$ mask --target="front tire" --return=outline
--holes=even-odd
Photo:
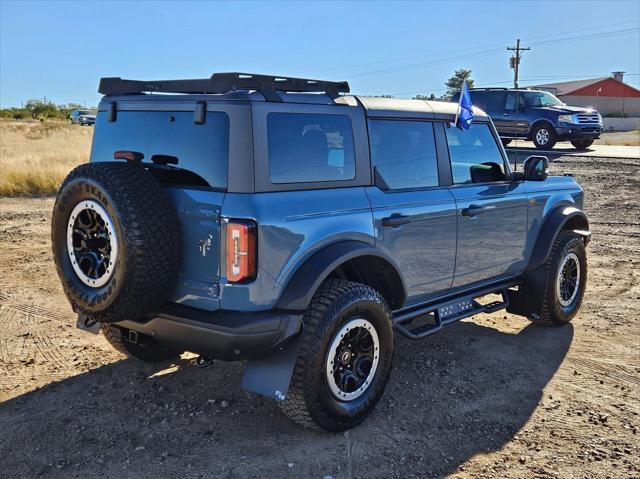
[[[540,124],[533,129],[532,136],[532,140],[537,149],[552,149],[555,145],[557,141],[557,136],[554,128],[547,124]]]
[[[587,266],[586,249],[582,237],[569,230],[562,230],[553,245],[549,258],[543,267],[546,271],[546,278],[543,302],[539,316],[542,321],[561,326],[571,321],[580,308],[586,286],[587,276]]]
[[[317,291],[304,317],[304,327],[299,348],[299,352],[287,397],[278,406],[290,419],[304,426],[334,432],[347,430],[362,422],[371,412],[384,392],[391,368],[393,353],[393,331],[390,310],[383,297],[374,289],[363,284],[342,280],[327,280]]]
[[[588,148],[593,144],[594,140],[573,140],[575,141],[571,141],[571,143],[576,149],[580,150],[584,150]]]

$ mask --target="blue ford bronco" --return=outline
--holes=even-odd
[[[247,360],[242,383],[246,389],[276,399],[285,414],[302,425],[333,431],[349,429],[367,417],[383,393],[391,371],[395,331],[412,339],[423,338],[460,319],[502,309],[535,321],[561,326],[573,318],[581,305],[587,277],[586,246],[590,237],[588,219],[582,211],[583,192],[571,176],[547,177],[548,158],[528,157],[521,172],[512,170],[491,119],[477,108],[468,131],[451,126],[457,107],[454,103],[351,96],[348,83],[222,72],[204,80],[140,81],[103,77],[90,162],[74,169],[60,187],[52,216],[52,242],[57,270],[81,329],[102,334],[115,348],[128,356],[152,362],[176,358],[185,350],[224,361]]]

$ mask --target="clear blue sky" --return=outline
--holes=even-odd
[[[623,1],[413,2],[298,3],[254,2],[217,3],[209,2],[96,2],[22,1],[0,0],[0,106],[16,106],[26,99],[46,96],[57,103],[77,102],[98,103],[97,84],[101,76],[119,76],[138,79],[158,79],[205,77],[216,71],[242,71],[349,80],[354,92],[365,94],[392,94],[405,98],[417,93],[442,93],[443,84],[456,68],[471,68],[477,86],[506,85],[513,77],[508,65],[509,52],[504,49],[519,37],[533,50],[526,52],[521,65],[521,85],[604,76],[617,69],[628,72],[626,80],[638,88],[640,81],[640,0]]]

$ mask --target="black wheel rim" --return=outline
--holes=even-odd
[[[336,397],[345,401],[353,400],[362,395],[371,383],[378,365],[379,343],[377,332],[371,323],[365,319],[358,318],[348,321],[334,337],[328,351],[326,368],[327,380],[331,390]]]
[[[565,307],[569,306],[576,298],[580,284],[580,264],[578,258],[575,253],[570,253],[566,256],[565,256],[559,266],[556,289],[556,291],[560,304]]]
[[[86,200],[78,204],[71,213],[68,224],[67,240],[70,260],[78,278],[88,286],[99,287],[106,283],[112,274],[117,254],[117,245],[112,221],[105,209],[95,201]]]

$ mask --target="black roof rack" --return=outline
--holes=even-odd
[[[263,93],[268,100],[282,101],[275,92],[323,92],[335,99],[341,93],[349,93],[350,89],[348,81],[337,82],[246,73],[231,72],[229,73],[214,73],[209,79],[162,80],[152,81],[129,80],[118,77],[109,77],[101,78],[98,91],[104,95],[123,95],[150,92],[200,94],[217,94],[240,90],[257,90]]]

